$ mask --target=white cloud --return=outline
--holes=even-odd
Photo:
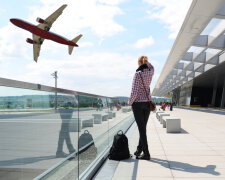
[[[110,5],[117,5],[125,1],[126,0],[99,0],[100,3],[104,3]]]
[[[93,46],[93,43],[89,42],[81,42],[80,44],[79,42],[79,47],[84,47]]]
[[[121,2],[119,1],[114,5],[110,5],[107,3],[102,3],[97,0],[71,1],[65,0],[60,1],[46,0],[41,0],[43,6],[39,7],[32,7],[31,9],[33,12],[28,20],[33,21],[37,18],[35,17],[40,17],[45,19],[47,17],[64,3],[68,5],[64,10],[62,15],[57,20],[53,25],[52,30],[56,32],[66,36],[70,36],[69,40],[74,37],[77,33],[81,33],[85,35],[85,31],[84,29],[88,28],[94,33],[101,39],[111,36],[126,29],[123,26],[117,23],[114,19],[115,16],[123,14],[122,10],[117,6]]]
[[[152,10],[148,11],[149,17],[153,19],[157,19],[164,23],[165,23],[165,28],[169,30],[171,32],[169,36],[170,39],[172,39],[176,38],[184,19],[190,6],[192,1],[190,0],[179,0],[181,1],[175,0],[142,0],[152,6],[153,6]]]
[[[14,58],[15,57],[20,57],[27,58],[28,56],[27,52],[28,53],[27,49],[30,45],[25,42],[27,37],[31,37],[30,33],[20,30],[11,24],[9,24],[6,26],[1,28],[0,31],[0,61],[3,61],[7,56],[7,58],[10,57]]]
[[[149,37],[137,40],[137,41],[134,45],[134,47],[138,49],[145,48],[145,47],[150,46],[154,44],[154,40],[152,36],[149,36]]]
[[[114,79],[124,79],[127,77],[127,73],[135,69],[136,64],[134,66],[133,61],[136,63],[136,58],[129,55],[122,55],[118,53],[110,53],[104,52],[106,53],[94,53],[86,55],[77,55],[75,59],[71,56],[66,59],[55,60],[41,59],[38,64],[32,63],[28,65],[28,69],[30,69],[33,74],[36,70],[40,75],[40,71],[44,74],[56,70],[61,71],[65,75],[69,75],[67,76],[73,75],[70,77],[88,77],[106,79],[106,80],[111,78]],[[123,69],[125,65],[128,69]]]
[[[2,69],[0,66],[0,77],[5,77],[23,81],[29,81],[33,83],[37,83],[46,85],[50,86],[54,86],[54,79],[50,76],[54,71],[58,71],[59,78],[58,81],[58,87],[61,88],[97,94],[110,96],[123,95],[129,96],[130,92],[133,75],[137,67],[137,57],[129,55],[116,53],[105,52],[103,53],[94,53],[86,55],[76,55],[76,58],[69,56],[69,58],[56,60],[42,59],[37,63],[31,61],[29,64],[24,67],[24,73],[19,73],[11,71],[2,73]]]
[[[33,62],[26,66],[26,73],[21,76],[17,76],[17,80],[24,80],[27,76],[34,83],[38,83],[47,85],[54,86],[54,81],[50,74],[57,70],[59,78],[58,81],[58,87],[61,88],[90,93],[109,96],[114,96],[118,95],[129,96],[131,91],[132,79],[136,69],[137,69],[137,59],[138,57],[125,54],[114,53],[108,52],[101,52],[85,55],[77,55],[75,59],[71,56],[67,59],[53,60],[44,59],[40,60],[37,64]],[[156,74],[153,78],[151,86],[152,91],[155,84],[159,74],[157,70],[159,65],[156,60],[149,60],[154,66],[156,70]]]

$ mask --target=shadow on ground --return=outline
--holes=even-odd
[[[148,162],[151,163],[155,163],[159,164],[164,167],[172,170],[181,171],[191,173],[201,173],[210,174],[215,176],[219,176],[220,174],[219,172],[215,171],[216,167],[216,165],[208,165],[204,167],[192,165],[191,164],[175,161],[171,161],[155,158],[150,158],[152,159]],[[138,166],[139,161],[142,161],[140,160],[135,159],[131,158],[133,159],[123,160],[123,162],[132,163],[134,163],[132,176],[132,180],[135,180],[137,176]]]
[[[166,168],[168,168],[174,170],[186,172],[193,173],[202,173],[211,174],[216,176],[220,175],[220,173],[216,171],[215,172],[216,165],[208,165],[204,167],[192,165],[191,164],[175,161],[169,161],[161,159],[156,158],[152,158],[151,161],[151,162],[160,164],[162,166]]]
[[[36,157],[20,158],[10,160],[0,161],[0,167],[3,166],[7,166],[22,165],[29,164],[45,160],[55,159],[57,157],[55,156],[44,156],[40,157]]]
[[[187,131],[182,128],[181,127],[181,132],[170,132],[167,134],[189,134]]]

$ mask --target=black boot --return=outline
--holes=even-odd
[[[151,158],[150,154],[143,154],[141,155],[136,157],[136,159],[146,160],[150,160]]]
[[[142,152],[142,148],[138,147],[137,148],[137,149],[134,153],[135,156],[140,156]]]

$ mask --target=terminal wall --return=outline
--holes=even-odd
[[[225,62],[217,66],[198,76],[191,81],[190,81],[179,87],[173,90],[173,101],[177,105],[182,106],[203,107],[213,107],[224,108],[225,106]]]

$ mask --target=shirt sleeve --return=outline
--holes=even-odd
[[[136,72],[133,78],[132,88],[130,97],[128,101],[128,105],[132,105],[136,98],[138,94],[139,86],[140,82],[139,84],[139,74],[137,73]]]

